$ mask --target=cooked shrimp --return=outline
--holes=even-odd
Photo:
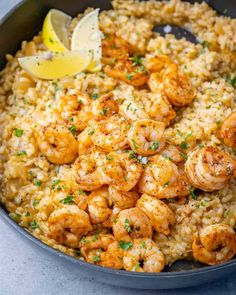
[[[78,157],[73,166],[73,170],[75,179],[79,185],[81,189],[83,189],[89,191],[95,190],[99,188],[104,184],[103,182],[99,164],[99,160],[104,156],[98,152],[93,152],[93,153],[86,155],[82,155]]]
[[[176,113],[173,109],[171,105],[164,95],[163,95],[159,92],[157,92],[150,95],[149,95],[148,99],[144,100],[145,98],[146,97],[143,98],[145,110],[147,113],[150,119],[155,120],[159,122],[163,122],[166,126],[169,125],[172,120],[176,117]]]
[[[235,149],[236,149],[236,111],[234,111],[225,119],[221,127],[221,129],[220,134],[224,142],[224,144]]]
[[[84,210],[88,209],[87,208],[87,198],[88,198],[86,194],[83,190],[79,189],[78,185],[73,182],[74,181],[70,181],[66,180],[68,181],[58,181],[58,183],[53,187],[52,198],[55,204],[56,202],[57,206],[65,206],[73,204],[77,205],[79,209]]]
[[[129,209],[126,209],[121,211],[118,215],[117,219],[113,224],[113,233],[115,237],[118,241],[123,241],[128,242],[135,238],[151,238],[152,236],[152,224],[150,220],[144,212],[138,208],[133,208]]]
[[[165,139],[163,135],[165,128],[165,124],[161,122],[157,122],[153,120],[139,120],[134,123],[128,133],[128,139],[131,149],[136,153],[146,156],[152,155],[158,153],[164,147],[165,143]]]
[[[227,261],[234,257],[236,253],[236,237],[235,233],[233,229],[227,225],[221,224],[213,224],[215,225],[210,225],[200,230],[200,232],[195,236],[192,247],[193,257],[197,260],[201,262],[209,265],[213,265]]]
[[[163,88],[162,79],[163,81],[162,73],[158,72],[156,73],[152,73],[149,78],[147,82],[150,90],[152,91],[150,92],[157,93],[161,93]]]
[[[103,266],[119,269],[123,268],[123,252],[118,243],[112,235],[106,234],[99,234],[91,236],[87,236],[82,239],[80,243],[82,255],[85,257],[86,261],[92,263],[96,263]]]
[[[79,156],[84,155],[90,153],[94,146],[93,145],[93,139],[94,129],[93,125],[89,125],[78,135],[77,139],[78,143],[78,154]]]
[[[61,98],[59,104],[55,110],[55,112],[60,123],[65,125],[69,127],[74,126],[75,126],[77,131],[81,131],[82,130],[86,127],[87,123],[92,117],[92,115],[89,107],[91,103],[91,100],[88,95],[78,92],[77,94],[67,95]]]
[[[87,253],[91,250],[100,249],[106,250],[111,243],[115,241],[113,235],[109,234],[97,234],[93,235],[85,236],[81,239],[80,243],[80,247],[82,255],[86,258],[87,257]]]
[[[152,223],[155,230],[163,234],[168,235],[170,234],[170,229],[169,227],[175,223],[175,217],[173,212],[169,207],[168,205],[152,196],[144,194],[143,194],[139,200],[137,202],[136,207],[137,207],[143,211],[150,219]]]
[[[101,262],[100,260],[100,265],[104,266],[102,267],[107,267],[115,269],[122,269],[123,267],[123,251],[120,247],[118,242],[116,241],[115,241],[109,245],[107,249],[107,251],[102,252],[100,256]]]
[[[111,215],[112,211],[110,208],[109,200],[108,189],[107,187],[104,187],[92,192],[88,198],[87,203],[88,201],[88,210],[90,217],[90,219],[93,224],[97,224],[105,222],[109,217]]]
[[[115,206],[123,210],[124,209],[126,209],[134,207],[136,203],[139,198],[139,194],[137,192],[133,191],[126,192],[117,190],[115,187],[111,186],[109,186],[108,190],[109,194],[109,198]]]
[[[180,72],[177,65],[173,64],[168,67],[166,71],[163,75],[163,91],[166,95],[171,104],[177,106],[185,106],[189,104],[195,97],[196,95],[196,91],[194,87],[192,86],[190,81],[188,77],[184,74]]]
[[[133,52],[132,45],[130,44],[125,40],[120,37],[119,37],[114,34],[108,34],[110,35],[105,35],[105,37],[102,41],[102,47],[103,63],[107,64],[113,62],[113,63],[117,60],[122,60],[127,58]]]
[[[147,60],[145,64],[148,70],[152,73],[158,73],[170,66],[171,64],[175,64],[174,63],[169,56],[165,55],[158,55],[156,56],[151,58]]]
[[[109,93],[104,95],[94,101],[93,102],[91,106],[93,115],[96,120],[102,120],[115,114],[118,113],[119,109],[119,107],[117,103],[114,99],[113,91]]]
[[[127,99],[120,105],[119,109],[119,113],[125,118],[130,121],[133,121],[145,119],[149,119],[149,115],[148,114],[145,110],[142,102],[135,100]]]
[[[78,145],[76,140],[70,131],[62,125],[51,124],[46,127],[39,129],[37,136],[37,141],[39,148],[41,152],[51,163],[59,165],[70,163],[76,158]]]
[[[146,166],[139,182],[139,193],[149,194],[161,199],[162,198],[171,198],[181,196],[185,196],[189,194],[189,185],[188,185],[184,175],[180,173],[177,166],[171,161],[167,159],[160,155],[156,155],[149,158],[149,162]]]
[[[171,160],[172,162],[177,163],[183,162],[183,157],[181,157],[181,155],[180,150],[176,146],[169,144],[167,144],[161,152],[161,155],[166,158]]]
[[[67,246],[75,248],[79,248],[79,243],[81,236],[92,230],[92,226],[91,226],[88,214],[84,211],[80,209],[75,205],[71,205],[66,207],[55,209],[51,214],[48,220],[49,230],[49,236],[55,240],[59,243]]]
[[[130,191],[138,182],[141,176],[142,172],[142,166],[135,158],[131,158],[128,153],[118,153],[114,152],[107,155],[101,167],[102,172],[104,181],[106,184],[114,186],[116,189],[124,191]]]
[[[98,122],[96,126],[94,128],[94,134],[93,138],[95,146],[99,147],[102,150],[106,152],[111,152],[115,150],[119,150],[126,149],[128,146],[128,142],[127,135],[129,127],[128,123],[121,118],[117,116],[114,116],[110,118],[109,119]]]
[[[130,59],[126,59],[128,60],[119,60],[112,66],[108,65],[104,67],[104,71],[107,75],[116,79],[119,80],[123,81],[135,87],[139,87],[144,85],[147,82],[148,78],[148,73],[143,65],[139,66],[140,65],[134,65]]]
[[[236,168],[236,163],[234,159],[228,154],[222,151],[215,147],[211,146],[207,146],[205,147],[196,149],[189,155],[187,160],[185,164],[185,171],[188,178],[191,184],[196,188],[198,188],[204,191],[210,191],[219,190],[224,188],[228,182],[230,178],[234,173]]]
[[[125,252],[124,253],[123,263],[124,265],[124,269],[128,271],[143,272],[161,272],[165,266],[165,258],[163,254],[159,249],[156,243],[150,239],[146,238],[147,239],[135,239],[132,244],[132,248]]]

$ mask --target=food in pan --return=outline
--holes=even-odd
[[[236,253],[236,159],[235,155],[236,139],[236,89],[236,65],[235,20],[218,14],[205,3],[192,4],[178,0],[140,2],[132,0],[113,0],[113,10],[101,11],[89,8],[74,19],[59,10],[51,10],[46,17],[41,33],[28,42],[24,41],[15,56],[7,55],[7,63],[0,76],[0,151],[1,201],[15,221],[45,243],[79,259],[102,266],[139,272],[161,272],[166,266],[182,259],[193,259],[208,265],[213,265],[232,259]],[[194,44],[183,38],[178,40],[171,32],[171,24],[183,27],[197,36],[199,44]],[[152,29],[158,24],[168,24],[168,34],[162,36]]]

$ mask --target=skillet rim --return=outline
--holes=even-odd
[[[146,278],[153,279],[160,277],[167,278],[173,278],[180,277],[178,278],[191,277],[198,276],[199,274],[212,273],[226,269],[234,266],[236,271],[236,257],[229,261],[224,262],[220,264],[212,266],[207,265],[200,268],[195,269],[166,272],[154,273],[146,273],[134,272],[122,270],[118,270],[106,267],[101,266],[83,261],[67,254],[48,245],[42,241],[31,234],[31,233],[11,219],[6,209],[4,209],[4,205],[0,201],[0,216],[4,222],[8,224],[12,227],[19,233],[23,236],[42,249],[51,254],[58,257],[62,258],[68,262],[71,262],[76,265],[79,265],[81,268],[84,267],[91,270],[106,273],[113,275],[118,275],[122,277],[142,278]],[[14,6],[0,19],[0,27],[21,7],[32,0],[22,0]],[[206,1],[209,6],[210,4]]]

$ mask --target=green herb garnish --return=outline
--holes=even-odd
[[[24,131],[23,130],[19,128],[15,128],[13,131],[13,134],[17,137],[21,137],[23,135]]]
[[[194,193],[195,189],[194,188],[190,188],[189,192],[193,200],[196,200],[197,198],[196,194]]]
[[[93,93],[91,97],[94,101],[95,100],[99,98],[99,94],[97,93]]]
[[[38,187],[40,187],[42,185],[42,181],[37,179],[34,181],[34,185]]]
[[[154,142],[151,148],[154,152],[155,151],[157,150],[159,146],[159,142],[158,141],[154,141]]]
[[[34,230],[35,229],[39,228],[39,227],[38,223],[34,220],[30,223],[30,228]]]
[[[67,197],[60,201],[60,203],[65,204],[73,204],[74,202],[74,196],[72,195],[68,195]]]
[[[61,183],[61,180],[59,179],[55,179],[57,180],[54,180],[52,185],[52,189],[56,189],[55,188],[59,183]]]
[[[133,247],[133,243],[131,242],[126,242],[121,240],[119,243],[120,248],[124,250],[128,250],[132,248]]]
[[[130,224],[128,219],[125,219],[124,226],[124,227],[129,234],[131,231],[131,229]]]
[[[69,129],[73,135],[77,135],[78,131],[76,126],[74,125],[72,125]]]

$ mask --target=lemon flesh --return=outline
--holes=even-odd
[[[64,53],[56,53],[54,54],[48,53],[44,55],[19,58],[18,60],[22,68],[29,73],[34,76],[40,79],[44,79],[48,80],[59,79],[66,76],[72,76],[77,74],[83,71],[85,71],[90,64],[92,59],[92,55],[90,52],[82,50],[84,51],[68,51]]]
[[[82,18],[75,28],[72,36],[71,47],[72,50],[80,50],[82,49],[94,52],[93,53],[93,59],[90,65],[87,70],[94,72],[101,70],[101,64],[102,48],[101,50],[102,34],[99,28],[98,16],[99,14],[99,9],[96,9]]]
[[[63,12],[59,10],[53,9],[51,9],[48,13],[44,21],[42,32],[42,36],[44,44],[45,44],[48,49],[54,52],[64,52],[68,50],[70,46],[69,42],[68,31],[68,24],[71,20],[71,17]]]

